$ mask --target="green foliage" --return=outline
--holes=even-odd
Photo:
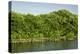
[[[67,34],[66,37],[67,40],[74,40],[75,37],[73,32],[71,32]]]
[[[78,32],[78,16],[77,15],[72,13],[67,10],[60,10],[58,11],[51,12],[47,14],[42,14],[34,16],[35,15],[29,14],[23,14],[12,12],[11,15],[11,38],[15,40],[20,39],[26,39],[24,40],[31,38],[31,39],[36,38],[49,38],[55,41],[60,40],[62,36],[63,38],[65,36],[66,41],[67,40],[71,40],[76,39],[73,37],[76,37]]]

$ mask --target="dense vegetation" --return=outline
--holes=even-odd
[[[67,10],[57,10],[59,11],[54,11],[47,14],[34,15],[32,14],[22,14],[14,12],[11,13],[11,36],[12,42],[24,42],[22,41],[26,42],[30,42],[43,41],[50,40],[48,41],[53,41],[68,40],[73,40],[77,38],[78,30],[78,15],[72,13]]]

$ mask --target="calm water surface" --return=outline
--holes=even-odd
[[[54,50],[58,50],[71,49],[75,49],[79,46],[76,45],[78,45],[77,40],[73,40],[75,41],[66,41],[52,42],[49,41],[45,42],[41,42],[27,43],[18,43],[12,44],[12,52],[28,52],[37,51],[41,51]]]

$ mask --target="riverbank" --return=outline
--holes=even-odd
[[[19,43],[32,42],[40,42],[51,41],[56,42],[69,40],[69,41],[77,39],[77,37],[76,36],[72,38],[66,38],[64,35],[63,37],[55,38],[34,38],[22,39],[15,39],[17,40],[13,39],[12,38],[11,43]]]

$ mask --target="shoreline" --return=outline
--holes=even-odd
[[[51,38],[32,38],[34,39],[31,38],[29,39],[23,39],[11,40],[11,43],[25,43],[32,42],[30,43],[35,42],[43,42],[50,41],[54,42],[65,41],[70,41],[78,39],[76,38],[67,39],[65,38],[60,39],[62,38],[57,39]]]

